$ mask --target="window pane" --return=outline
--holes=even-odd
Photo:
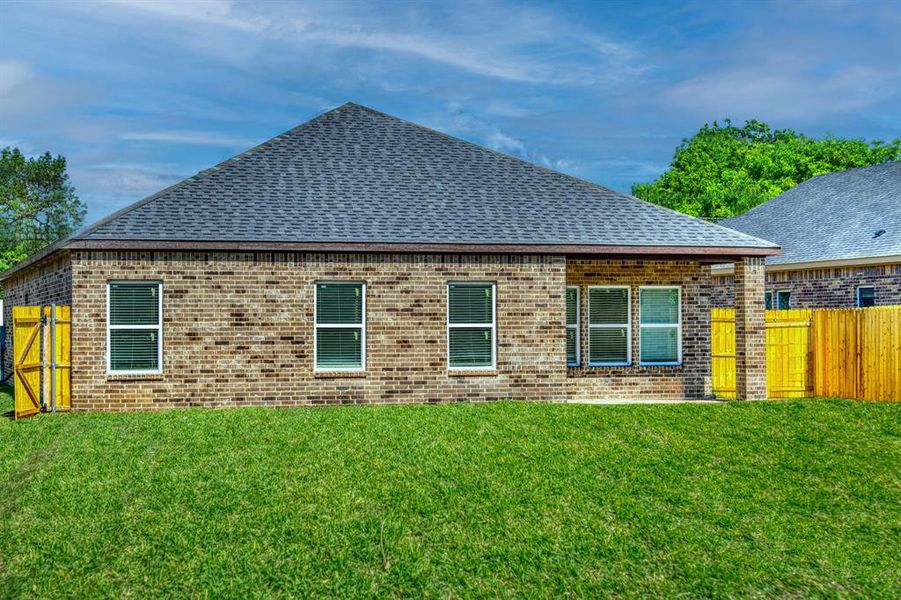
[[[781,291],[777,293],[777,309],[790,309],[790,291]]]
[[[317,368],[324,369],[349,369],[362,367],[362,330],[355,328],[341,328],[337,329],[323,328],[317,328]]]
[[[667,327],[665,328],[642,328],[641,333],[641,362],[678,362],[678,332],[676,327]]]
[[[567,328],[566,334],[567,336],[566,342],[567,352],[567,363],[570,365],[574,365],[578,364],[579,360],[577,344],[577,330],[574,328]]]
[[[642,324],[677,324],[679,316],[679,291],[675,287],[665,289],[640,289],[640,316]]]
[[[567,291],[566,303],[567,313],[567,325],[573,325],[577,324],[578,318],[578,288],[568,288]]]
[[[468,324],[472,323],[491,324],[493,320],[492,315],[493,311],[492,284],[465,285],[449,284],[449,322],[453,324]]]
[[[109,287],[110,317],[110,325],[157,325],[159,321],[159,285],[155,283],[127,284],[118,283],[111,283]]]
[[[628,289],[602,289],[594,288],[589,290],[589,324],[626,324],[628,320]]]
[[[765,309],[767,310],[771,310],[772,308],[772,294],[771,292],[767,292],[766,294],[765,292]]]
[[[590,364],[605,363],[615,363],[619,364],[628,362],[628,339],[626,327],[620,328],[597,328],[589,330],[589,360]]]
[[[858,295],[858,307],[870,307],[875,305],[875,289],[872,287],[861,287],[857,289]]]
[[[363,301],[362,284],[323,283],[316,285],[316,323],[321,324],[363,324]]]
[[[125,371],[158,370],[158,332],[154,330],[138,330],[114,329],[110,332],[110,371]]]
[[[449,333],[449,363],[451,367],[490,367],[492,363],[492,339],[491,328],[450,328]]]

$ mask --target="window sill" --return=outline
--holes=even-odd
[[[314,371],[314,378],[319,379],[357,378],[363,378],[367,377],[366,371]]]
[[[108,373],[106,379],[108,381],[161,381],[165,379],[163,373],[134,373],[130,374],[124,373]]]
[[[474,369],[472,370],[448,370],[447,373],[448,377],[493,377],[499,374],[496,369],[492,369],[480,370]]]

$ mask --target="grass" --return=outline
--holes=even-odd
[[[901,592],[901,406],[829,400],[713,405],[596,406],[513,403],[295,409],[182,410],[156,414],[43,415],[17,423],[0,419],[0,595],[50,597],[172,596],[251,597],[310,595],[349,596],[841,596],[898,597]],[[12,408],[6,395],[0,413]]]

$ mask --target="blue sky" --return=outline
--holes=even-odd
[[[472,2],[424,3],[177,1],[113,2],[3,2],[0,12],[0,145],[16,145],[29,154],[49,151],[67,156],[71,177],[94,220],[349,100],[623,191],[635,182],[652,180],[665,169],[678,142],[712,119],[757,119],[808,133],[887,139],[901,136],[901,2],[551,2]]]

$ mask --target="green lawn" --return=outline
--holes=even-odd
[[[0,419],[0,596],[121,596],[174,595],[244,597],[304,595],[377,596],[854,596],[899,597],[901,583],[901,406],[829,400],[709,405],[584,406],[512,403],[298,409],[181,410],[156,414],[43,415],[17,423]]]

